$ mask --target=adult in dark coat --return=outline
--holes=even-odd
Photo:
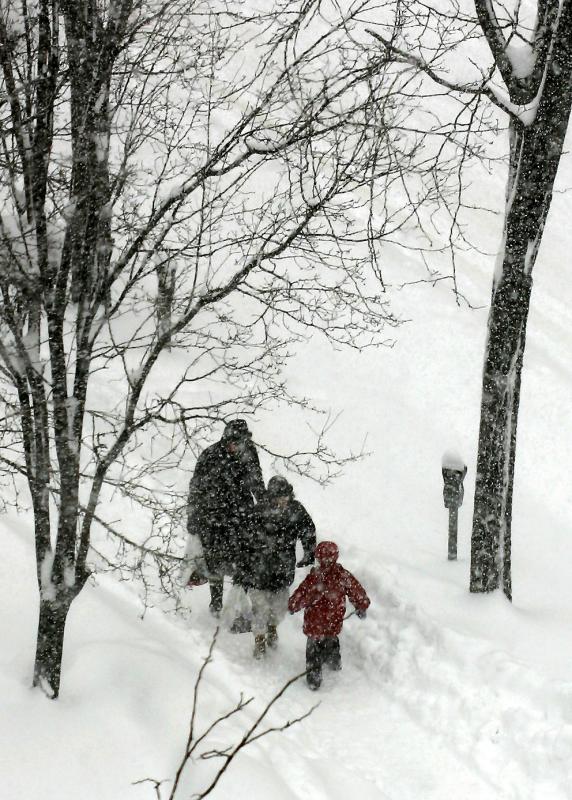
[[[316,544],[315,524],[302,504],[294,498],[293,488],[287,480],[279,475],[270,479],[265,498],[255,507],[253,515],[253,528],[248,539],[244,540],[237,570],[237,579],[248,591],[252,606],[252,631],[255,637],[255,657],[263,656],[267,645],[274,647],[277,643],[277,626],[286,614],[290,584],[294,581],[296,567],[308,566],[314,562],[314,551]],[[304,553],[303,558],[296,564],[296,542],[301,541]]]
[[[235,419],[226,425],[221,440],[205,449],[198,458],[194,473],[190,481],[187,520],[188,534],[200,537],[208,573],[211,596],[210,608],[215,615],[219,614],[222,606],[224,575],[234,575],[242,542],[252,528],[252,517],[256,501],[260,502],[264,498],[265,490],[258,455],[246,422],[242,419]]]
[[[239,560],[237,575],[245,588],[253,588],[268,591],[275,591],[289,587],[294,580],[296,567],[308,566],[314,563],[314,552],[316,545],[315,525],[308,512],[300,502],[295,499],[292,485],[282,476],[275,476],[270,479],[266,493],[253,512],[253,529],[248,539],[243,542],[243,551]],[[296,544],[298,540],[302,543],[304,555],[300,562],[296,564]]]

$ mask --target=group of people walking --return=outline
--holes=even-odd
[[[278,626],[287,613],[305,609],[304,632],[308,638],[306,652],[307,681],[310,688],[317,689],[321,683],[323,663],[340,670],[341,661],[338,637],[343,624],[346,596],[354,606],[359,616],[364,617],[370,602],[361,584],[337,562],[339,548],[332,542],[316,542],[316,529],[311,516],[295,497],[292,485],[283,476],[273,475],[265,486],[255,445],[245,419],[235,419],[226,424],[222,438],[200,454],[190,482],[187,515],[190,550],[197,553],[196,542],[201,544],[204,576],[210,585],[210,611],[218,617],[222,611],[224,576],[231,576],[234,584],[247,591],[251,606],[250,628],[254,636],[254,658],[264,658],[267,649],[278,645]],[[290,588],[294,581],[296,567],[308,567],[318,562],[290,598]],[[296,542],[302,544],[303,558],[296,561]]]

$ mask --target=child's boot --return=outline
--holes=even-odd
[[[278,642],[278,636],[277,629],[276,625],[269,624],[267,628],[266,641],[267,646],[273,649],[277,648]]]
[[[321,670],[314,669],[307,672],[306,676],[307,682],[309,688],[314,691],[320,688],[322,680]]]
[[[258,660],[262,659],[265,655],[266,651],[266,638],[264,634],[255,635],[255,642],[253,654],[254,658]]]

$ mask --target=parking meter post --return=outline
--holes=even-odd
[[[452,506],[449,510],[449,521],[448,544],[448,560],[457,560],[457,548],[458,526],[458,508]]]
[[[467,471],[467,468],[458,457],[447,454],[443,457],[442,470],[442,474],[444,483],[443,488],[443,498],[445,507],[449,510],[448,553],[448,560],[457,560],[457,554],[458,522],[458,509],[462,505],[464,494],[463,481]]]

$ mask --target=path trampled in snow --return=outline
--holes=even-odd
[[[391,687],[371,679],[369,668],[351,644],[360,636],[359,630],[349,634],[350,627],[361,628],[364,635],[376,624],[373,609],[368,620],[350,618],[342,635],[343,669],[341,673],[324,672],[324,682],[318,693],[309,692],[303,680],[289,690],[288,701],[273,717],[273,722],[299,715],[316,702],[320,704],[310,717],[284,734],[272,734],[280,737],[279,743],[268,738],[259,749],[261,759],[269,758],[282,781],[290,786],[291,798],[323,800],[345,796],[350,789],[354,796],[370,800],[415,800],[420,797],[442,800],[453,797],[456,791],[475,800],[490,800],[493,787],[468,765],[460,760],[443,739],[417,724],[409,712],[391,699]],[[304,639],[300,615],[286,620],[281,627],[279,649],[269,654],[263,663],[253,662],[251,636],[222,633],[218,650],[219,670],[233,675],[234,685],[242,687],[246,694],[269,694],[304,667]],[[202,608],[195,613],[206,633],[212,626],[202,598],[195,603]],[[245,798],[256,791],[256,783],[240,770]],[[235,793],[234,775],[220,785],[218,797],[227,797],[231,784]]]
[[[341,800],[349,795],[369,800],[566,800],[570,777],[572,687],[547,683],[523,666],[488,651],[486,644],[438,626],[400,595],[390,571],[358,570],[351,557],[349,565],[362,578],[373,600],[367,619],[349,618],[342,634],[343,671],[326,674],[320,692],[310,693],[302,678],[269,715],[268,724],[278,725],[305,712],[317,700],[320,704],[310,717],[282,733],[273,733],[241,753],[211,797],[262,800]],[[216,625],[208,611],[206,586],[187,593],[192,612],[187,620],[170,618],[153,609],[141,620],[140,607],[131,590],[106,578],[87,588],[76,605],[67,634],[62,696],[56,704],[28,688],[33,654],[35,592],[31,544],[15,524],[2,529],[11,551],[11,562],[0,563],[0,635],[4,644],[0,666],[0,695],[2,699],[0,776],[10,800],[142,800],[153,797],[151,783],[133,785],[143,778],[172,779],[184,746],[195,677]],[[280,628],[280,647],[262,662],[252,660],[252,637],[222,631],[202,691],[198,717],[200,729],[234,705],[241,692],[255,697],[252,708],[212,735],[208,747],[222,747],[236,741],[253,715],[289,678],[305,668],[301,615],[287,618]],[[208,782],[215,762],[199,761],[186,772],[179,795],[186,799]]]
[[[319,692],[311,693],[302,680],[288,691],[287,701],[271,717],[273,725],[302,714],[316,702],[320,704],[310,717],[283,734],[273,734],[250,751],[243,767],[239,765],[220,785],[213,797],[227,797],[231,786],[234,795],[248,797],[256,794],[258,771],[245,768],[251,761],[271,763],[277,780],[289,787],[288,797],[321,800],[346,796],[348,789],[364,800],[410,800],[421,797],[444,800],[461,788],[464,796],[480,800],[491,798],[491,786],[458,758],[442,739],[418,725],[407,711],[391,699],[389,688],[371,680],[369,669],[352,646],[352,640],[360,634],[348,635],[350,626],[363,627],[363,634],[376,625],[373,617],[360,622],[353,616],[347,623],[342,639],[344,667],[341,673],[324,672],[324,682]],[[234,636],[226,632],[221,633],[215,661],[210,669],[219,683],[229,679],[247,694],[267,697],[304,666],[304,638],[301,631],[301,616],[287,619],[280,629],[280,646],[261,663],[252,661],[252,637],[246,634]],[[205,635],[205,646],[213,623],[205,607],[206,600],[194,591],[196,609],[193,617]],[[238,778],[244,794],[236,795]]]

